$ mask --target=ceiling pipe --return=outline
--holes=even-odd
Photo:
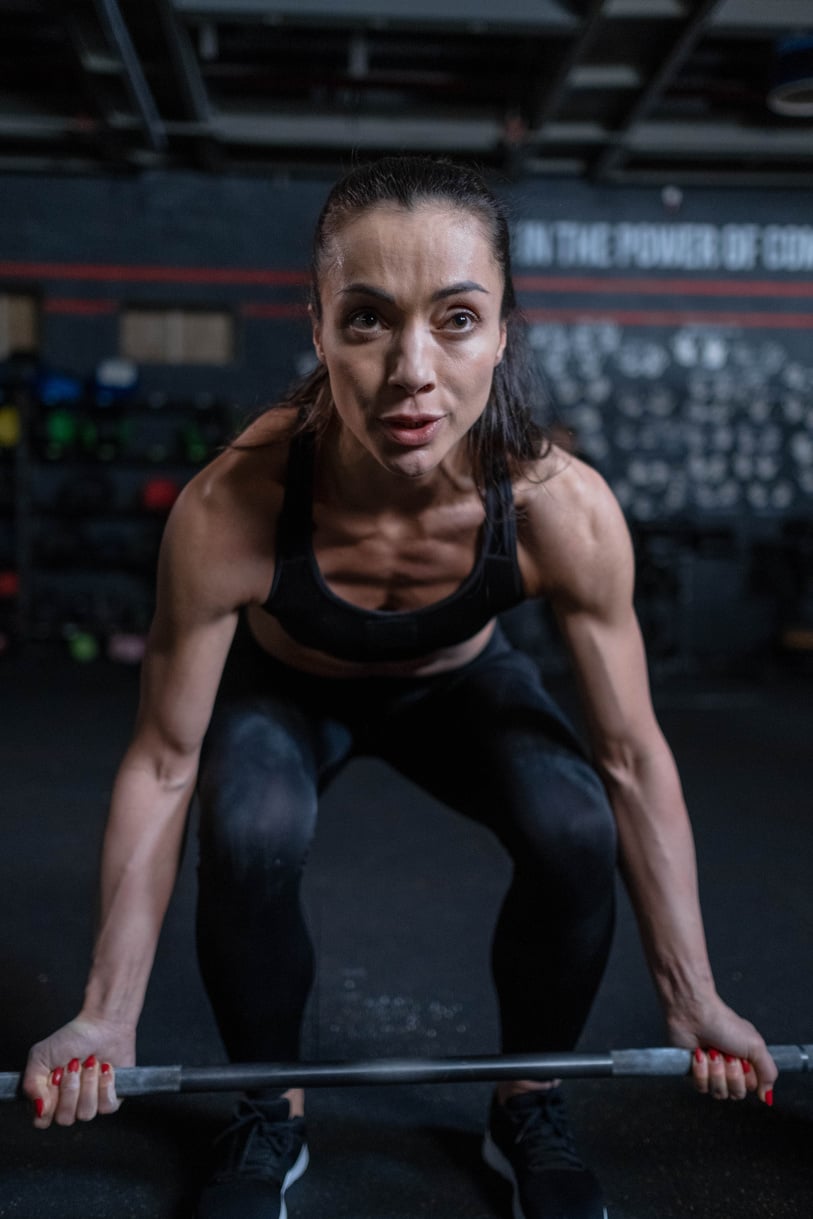
[[[165,152],[168,145],[166,130],[145,76],[128,29],[116,0],[95,0],[100,17],[106,25],[109,33],[119,53],[133,102],[140,116],[152,149],[157,152]]]

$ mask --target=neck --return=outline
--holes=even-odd
[[[328,429],[317,445],[315,485],[319,498],[362,512],[377,514],[392,512],[413,514],[423,509],[456,499],[476,491],[465,443],[461,443],[430,471],[415,478],[388,471],[375,458],[348,430],[340,424]]]

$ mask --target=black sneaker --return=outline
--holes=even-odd
[[[288,1100],[282,1099],[272,1102],[239,1101],[233,1123],[216,1139],[214,1147],[215,1169],[199,1200],[196,1219],[286,1219],[285,1193],[289,1186],[302,1176],[308,1165],[304,1118],[290,1118]]]
[[[511,1097],[504,1106],[493,1100],[482,1150],[484,1161],[513,1186],[513,1219],[607,1219],[607,1213],[597,1180],[578,1156],[568,1124],[564,1100],[558,1087],[530,1091]]]

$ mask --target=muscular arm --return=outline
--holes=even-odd
[[[582,699],[594,760],[608,792],[618,827],[621,869],[636,915],[644,948],[673,1042],[691,1048],[715,1048],[735,1061],[698,1056],[694,1071],[699,1086],[706,1091],[710,1074],[715,1093],[737,1095],[756,1082],[752,1070],[743,1079],[739,1059],[753,1063],[763,1097],[770,1088],[777,1071],[757,1031],[723,1004],[716,993],[703,927],[693,837],[675,761],[656,720],[650,696],[644,648],[633,606],[634,561],[626,526],[612,495],[595,473],[577,465],[564,471],[559,488],[555,478],[535,509],[546,518],[539,539],[547,558],[545,587],[571,655]]]
[[[117,773],[103,845],[97,935],[82,1008],[76,1019],[31,1049],[23,1086],[40,1113],[37,1124],[45,1127],[53,1120],[66,1125],[119,1107],[112,1089],[113,1072],[101,1072],[102,1062],[129,1066],[135,1059],[135,1034],[164,917],[176,877],[186,817],[196,778],[199,752],[237,619],[237,605],[250,598],[255,569],[233,540],[249,533],[241,519],[236,530],[231,502],[221,491],[214,506],[206,486],[192,484],[183,492],[170,517],[161,548],[156,609],[143,666],[140,701],[134,733]]]
[[[173,523],[164,541],[160,563],[158,605],[143,666],[141,696],[135,732],[117,773],[103,847],[100,885],[99,926],[83,1009],[88,1015],[134,1026],[139,1016],[163,919],[175,881],[188,808],[195,785],[200,746],[207,725],[222,667],[235,628],[236,612],[227,605],[212,604],[196,586],[198,579],[182,530]]]

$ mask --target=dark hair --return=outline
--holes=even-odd
[[[333,186],[321,211],[315,231],[312,250],[310,304],[317,318],[321,316],[319,286],[326,250],[348,219],[386,203],[410,210],[427,203],[445,204],[479,218],[504,279],[501,315],[506,324],[507,340],[502,360],[496,368],[487,406],[468,434],[474,476],[481,490],[495,482],[506,467],[514,475],[549,449],[550,441],[539,415],[549,404],[527,340],[526,328],[517,305],[512,278],[509,227],[505,209],[478,172],[445,159],[415,156],[385,157],[353,168]],[[295,406],[299,409],[299,429],[320,432],[327,428],[333,416],[328,370],[321,365],[286,393],[280,405]]]

